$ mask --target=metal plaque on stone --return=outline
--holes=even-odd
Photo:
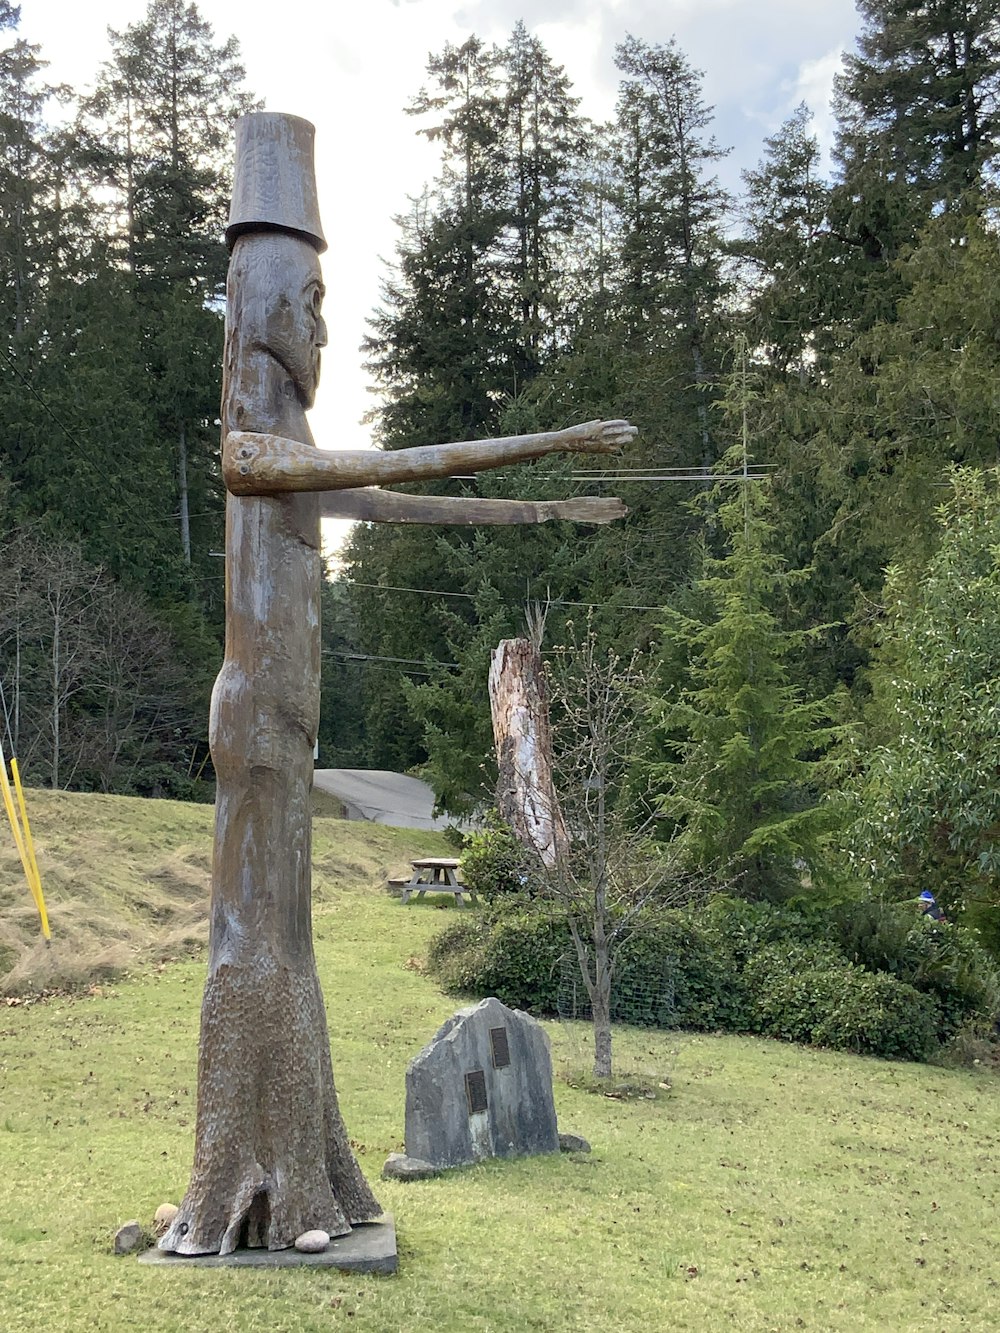
[[[498,1069],[508,1067],[511,1063],[507,1028],[503,1026],[490,1028],[490,1034],[493,1068]]]
[[[465,1074],[466,1092],[470,1116],[483,1112],[487,1109],[488,1103],[485,1074],[483,1070],[476,1070]]]
[[[406,1154],[440,1168],[459,1166],[489,1158],[559,1152],[559,1138],[553,1095],[551,1058],[548,1037],[535,1018],[507,1007],[497,997],[490,997],[447,1018],[431,1042],[411,1062],[406,1075]]]

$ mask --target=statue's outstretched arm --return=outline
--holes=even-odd
[[[557,501],[526,501],[457,496],[422,496],[366,488],[329,492],[321,502],[322,517],[388,523],[467,525],[508,525],[537,524],[556,519],[593,524],[605,524],[624,517],[627,511],[620,499],[609,497],[589,497]]]
[[[227,436],[223,452],[223,474],[227,488],[236,495],[272,495],[287,492],[337,490],[408,481],[418,481],[496,468],[560,452],[583,453],[615,453],[635,437],[637,428],[622,420],[591,422],[556,431],[494,439],[416,447],[390,452],[372,450],[326,451],[279,436],[262,433],[234,431]]]

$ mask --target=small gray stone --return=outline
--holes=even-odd
[[[305,1232],[298,1236],[294,1243],[294,1248],[301,1253],[312,1254],[321,1253],[329,1247],[330,1237],[328,1233],[319,1229],[313,1229]]]
[[[575,1152],[588,1153],[592,1150],[589,1142],[585,1139],[577,1135],[566,1133],[559,1133],[559,1145],[560,1151],[566,1153]]]
[[[398,1153],[391,1153],[385,1162],[381,1173],[382,1179],[389,1180],[395,1179],[403,1180],[426,1179],[438,1175],[440,1170],[427,1161]]]
[[[116,1233],[114,1241],[114,1250],[116,1254],[127,1254],[134,1250],[139,1244],[142,1238],[142,1230],[138,1220],[132,1220],[122,1225]]]

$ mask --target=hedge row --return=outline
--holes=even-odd
[[[923,1060],[962,1026],[992,1026],[1000,1006],[1000,982],[994,964],[970,932],[954,926],[934,927],[917,918],[908,904],[856,903],[822,911],[799,911],[721,898],[701,910],[649,912],[619,953],[616,978],[619,1020],[652,1026],[748,1032],[885,1057]],[[496,996],[511,1006],[545,1014],[559,1013],[560,982],[575,955],[566,921],[545,904],[511,901],[459,919],[432,943],[429,962],[447,992]]]

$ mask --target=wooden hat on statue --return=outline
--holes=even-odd
[[[249,232],[278,230],[300,236],[322,253],[327,247],[320,220],[314,170],[314,126],[303,118],[284,113],[258,112],[240,117],[236,125],[235,177],[226,241],[230,251],[239,236]]]

